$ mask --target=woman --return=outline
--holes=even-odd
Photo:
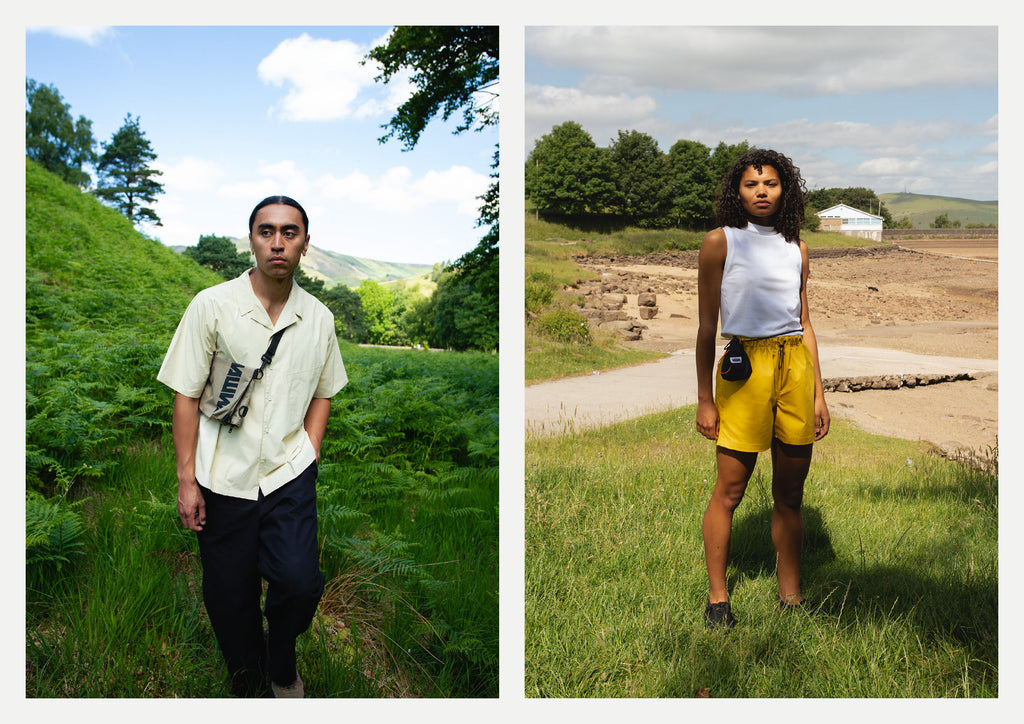
[[[722,226],[708,233],[701,245],[698,276],[699,324],[696,346],[698,388],[697,431],[716,442],[717,480],[703,519],[702,530],[710,587],[704,622],[711,628],[736,626],[725,581],[733,514],[742,499],[760,451],[771,449],[773,509],[771,533],[777,556],[778,604],[785,608],[802,605],[799,573],[803,531],[801,508],[804,482],[810,465],[812,444],[827,435],[830,418],[824,399],[816,342],[807,305],[808,254],[805,243],[799,240],[805,189],[800,173],[789,158],[774,151],[754,149],[736,161],[724,179],[717,207],[717,221]],[[752,371],[747,380],[728,381],[716,370],[714,362],[719,315],[722,323],[722,335],[742,340]]]

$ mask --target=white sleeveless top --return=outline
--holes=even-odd
[[[802,258],[798,242],[789,242],[772,227],[759,226],[751,223],[745,228],[723,227],[727,241],[727,251],[722,280],[720,304],[721,334],[726,337],[735,336],[758,338],[802,334],[800,290],[802,270]]]

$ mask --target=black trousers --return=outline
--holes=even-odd
[[[315,461],[297,478],[277,490],[254,501],[220,495],[203,488],[207,523],[198,535],[203,573],[203,596],[209,617],[232,679],[233,696],[262,696],[268,688],[267,675],[278,685],[290,685],[296,678],[295,639],[309,627],[324,589],[324,577],[319,567],[315,488],[317,469]],[[268,582],[264,613],[260,611],[261,578]],[[266,637],[263,628],[263,613],[267,620]]]

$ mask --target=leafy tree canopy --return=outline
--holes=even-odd
[[[578,216],[588,213],[601,213],[613,202],[616,193],[613,168],[609,156],[598,149],[591,136],[578,122],[567,121],[555,127],[537,141],[527,160],[525,174],[525,191],[541,212],[570,216]]]
[[[672,195],[672,213],[676,220],[676,225],[690,229],[709,229],[713,226],[714,216],[714,203],[717,180],[713,175],[710,163],[711,150],[699,141],[679,140],[670,149],[668,155],[668,172]]]
[[[366,341],[367,331],[362,305],[361,297],[357,292],[342,284],[337,284],[324,292],[321,299],[334,315],[336,331],[341,338],[357,343]]]
[[[492,104],[497,98],[498,65],[499,55],[497,26],[396,26],[385,44],[372,49],[366,57],[380,64],[382,71],[374,80],[386,83],[401,71],[408,69],[412,71],[410,80],[416,90],[384,127],[388,131],[380,140],[385,141],[397,134],[408,151],[414,147],[429,121],[440,111],[444,120],[461,110],[463,118],[455,132],[488,126],[497,122],[497,113]]]
[[[228,237],[209,235],[202,235],[196,246],[185,248],[182,253],[193,259],[198,263],[217,272],[227,280],[233,279],[241,274],[252,265],[249,255],[237,250],[235,243]]]
[[[97,164],[100,180],[94,193],[101,199],[119,210],[134,224],[145,221],[161,226],[161,221],[153,209],[143,206],[144,203],[153,203],[157,195],[164,192],[163,185],[154,178],[163,173],[148,166],[157,157],[139,124],[140,118],[128,114],[123,125],[104,146],[104,150]]]
[[[383,70],[374,80],[385,83],[407,69],[415,91],[383,127],[387,132],[379,139],[382,144],[396,135],[407,150],[412,150],[430,121],[439,113],[444,121],[461,111],[461,121],[454,131],[481,130],[498,122],[497,89],[499,74],[499,30],[497,26],[396,26],[384,44],[371,49],[364,61],[375,60]],[[496,143],[491,168],[492,181],[483,197],[477,224],[489,228],[478,244],[449,267],[452,272],[463,277],[463,284],[438,287],[437,310],[449,305],[441,299],[448,294],[464,295],[473,292],[479,293],[484,309],[495,311],[487,320],[494,329],[485,336],[497,340],[498,252],[498,147]],[[374,336],[374,316],[360,286],[370,337]],[[474,343],[457,349],[475,348],[494,349]],[[452,300],[455,306],[467,304],[467,299]]]
[[[621,215],[640,226],[655,226],[664,224],[664,218],[671,205],[671,187],[668,181],[668,166],[656,140],[646,133],[620,130],[617,138],[609,148],[610,158],[616,170],[617,203]]]
[[[26,79],[26,155],[65,181],[84,189],[91,183],[91,176],[81,167],[87,163],[91,164],[96,162],[95,143],[91,128],[92,122],[81,115],[74,121],[67,105],[54,85],[42,85],[31,79]]]

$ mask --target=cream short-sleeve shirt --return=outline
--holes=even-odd
[[[255,382],[249,408],[242,425],[233,431],[200,413],[195,472],[198,483],[216,493],[256,501],[261,490],[265,496],[300,475],[315,459],[315,451],[302,424],[312,398],[332,398],[348,381],[336,337],[333,315],[321,302],[293,282],[289,298],[275,325],[252,289],[248,271],[237,278],[199,292],[188,307],[172,339],[157,379],[183,396],[198,399],[207,381],[214,353],[257,368],[274,332],[286,328],[274,357],[261,379]]]

